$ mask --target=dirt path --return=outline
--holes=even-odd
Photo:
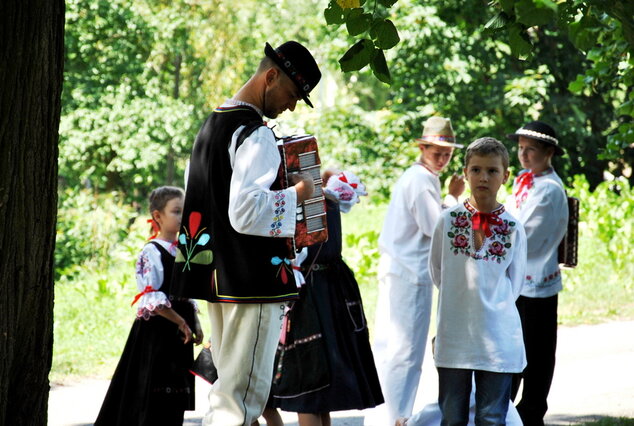
[[[605,417],[634,417],[634,321],[605,323],[598,325],[561,328],[559,333],[558,362],[553,385],[549,399],[550,408],[545,422],[552,425],[565,425],[595,420]],[[53,386],[49,400],[49,426],[68,426],[91,425],[97,415],[109,382],[102,380],[85,380],[69,386]],[[199,424],[207,407],[206,396],[210,387],[201,381],[197,381],[197,410],[186,414],[185,425]],[[436,388],[435,371],[427,355],[423,373],[423,382],[427,392],[421,392],[416,406],[420,407],[432,399]],[[333,426],[363,426],[364,412],[348,411],[333,414]],[[296,415],[292,413],[282,413],[287,426],[296,426]]]

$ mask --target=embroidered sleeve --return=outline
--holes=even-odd
[[[522,207],[521,214],[523,224],[525,229],[529,256],[533,253],[548,249],[559,244],[565,233],[567,228],[568,216],[567,199],[563,190],[555,184],[547,184],[535,189],[530,198]]]
[[[157,248],[151,244],[147,244],[140,254],[136,264],[137,293],[141,295],[138,300],[134,305],[137,309],[137,317],[141,317],[147,319],[156,314],[155,310],[165,307],[171,307],[171,304],[166,294],[160,290],[163,280],[163,267],[161,261],[161,255]]]
[[[292,237],[295,232],[297,195],[294,186],[284,190],[273,191],[269,188],[276,179],[281,159],[274,137],[270,129],[261,127],[245,140],[243,144],[236,150],[233,165],[233,172],[230,185],[229,216],[230,221],[235,230],[244,234],[273,237]],[[239,134],[239,130],[234,135],[234,139]]]
[[[520,296],[525,279],[526,267],[527,240],[524,228],[521,223],[517,223],[513,237],[513,250],[512,259],[507,270],[507,273],[511,282],[512,290],[515,300]]]

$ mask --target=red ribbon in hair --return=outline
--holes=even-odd
[[[502,225],[503,221],[499,218],[498,214],[477,212],[471,216],[473,230],[482,230],[486,237],[490,237],[493,233],[491,229],[490,230],[490,225]]]
[[[158,225],[154,219],[149,219],[148,218],[147,223],[150,223],[154,232],[154,234],[150,236],[149,240],[155,239],[158,236],[160,229]]]
[[[132,301],[131,306],[135,304],[142,296],[149,293],[159,291],[154,289],[149,285],[147,285],[142,292],[138,293],[134,298],[133,303]]]

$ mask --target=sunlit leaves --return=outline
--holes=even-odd
[[[397,29],[391,20],[386,19],[384,20],[375,21],[370,32],[370,35],[375,42],[376,46],[381,49],[386,50],[390,49],[397,45],[400,40]]]
[[[518,22],[522,23],[528,27],[541,25],[545,25],[553,20],[557,11],[557,7],[556,3],[550,0],[518,0],[515,5],[515,10]]]
[[[343,56],[339,61],[343,72],[357,71],[369,64],[373,57],[375,50],[372,41],[367,39],[363,39],[354,44]]]
[[[357,71],[370,64],[374,74],[380,81],[390,84],[391,79],[384,52],[396,46],[400,40],[397,30],[393,22],[383,16],[384,10],[395,4],[397,0],[375,0],[370,3],[372,7],[361,1],[331,0],[324,12],[325,21],[328,25],[339,26],[344,23],[348,34],[358,39],[339,60],[341,70],[345,72]]]

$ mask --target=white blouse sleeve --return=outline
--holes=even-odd
[[[137,289],[140,296],[136,303],[137,305],[137,317],[141,317],[147,319],[156,314],[155,310],[172,306],[166,294],[160,290],[163,282],[164,275],[160,251],[152,244],[147,244],[140,254],[136,264],[136,271]]]
[[[525,280],[527,257],[527,240],[524,228],[521,223],[517,222],[516,227],[513,245],[513,257],[507,270],[507,274],[510,280],[513,294],[515,301],[520,296]]]
[[[534,252],[541,252],[545,248],[549,248],[559,244],[566,231],[568,218],[567,200],[564,191],[554,183],[536,188],[536,192],[531,195],[531,202],[527,202],[520,214],[524,218],[523,222],[526,235],[529,255]]]
[[[233,171],[230,184],[229,207],[228,213],[231,224],[237,232],[251,235],[273,237],[292,237],[295,232],[297,195],[294,186],[284,190],[274,191],[270,190],[270,186],[276,179],[281,160],[275,139],[271,130],[265,127],[260,127],[250,135],[236,151],[234,156],[230,154],[233,160]],[[243,128],[239,128],[233,135],[231,147],[235,146],[235,141]]]
[[[429,258],[429,270],[432,282],[436,287],[440,288],[441,284],[442,261],[444,234],[444,217],[441,217],[436,223],[434,231],[432,235]]]

